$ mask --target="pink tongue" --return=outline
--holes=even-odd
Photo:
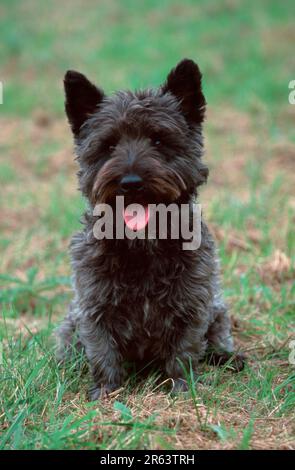
[[[133,208],[128,206],[123,212],[123,215],[125,223],[130,230],[137,231],[142,230],[147,224],[149,220],[150,215],[148,205],[147,207],[139,206],[139,207],[138,211]]]

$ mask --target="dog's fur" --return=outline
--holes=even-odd
[[[77,332],[77,341],[85,350],[95,382],[90,395],[94,399],[119,387],[126,376],[124,362],[131,361],[142,364],[154,362],[166,376],[173,378],[176,390],[185,386],[183,367],[189,367],[190,362],[194,370],[201,359],[210,351],[213,363],[224,363],[233,355],[233,342],[230,322],[219,285],[219,268],[213,240],[203,219],[201,228],[202,240],[199,249],[192,251],[182,249],[183,240],[168,239],[140,240],[97,240],[93,235],[93,227],[96,219],[92,214],[94,205],[99,202],[114,204],[115,196],[120,194],[120,179],[126,174],[135,173],[143,179],[143,191],[127,197],[126,203],[136,202],[144,204],[157,203],[192,204],[197,195],[197,188],[207,180],[208,170],[202,161],[203,148],[202,127],[206,104],[201,85],[201,74],[198,67],[192,60],[184,59],[171,71],[165,83],[159,89],[136,92],[120,92],[108,97],[79,72],[69,71],[65,77],[66,111],[75,139],[77,158],[80,168],[78,174],[80,189],[89,202],[89,208],[84,217],[84,229],[73,237],[71,247],[73,273],[74,299],[67,315],[58,331],[60,358],[64,357]],[[236,354],[233,364],[238,371],[243,368],[243,357]]]

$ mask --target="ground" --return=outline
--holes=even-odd
[[[4,101],[0,108],[0,305],[1,309],[0,330],[1,346],[0,449],[60,449],[80,448],[123,449],[295,449],[295,367],[291,348],[295,323],[294,293],[295,147],[295,107],[288,103],[288,83],[294,78],[294,2],[224,0],[220,1],[142,1],[140,5],[134,0],[123,2],[107,1],[39,2],[31,0],[20,2],[3,0],[0,7],[1,50],[0,54]],[[68,244],[72,233],[79,228],[79,218],[85,204],[77,190],[72,140],[63,112],[62,77],[66,69],[75,68],[95,79],[109,92],[118,88],[140,87],[160,84],[169,70],[184,56],[196,59],[203,71],[208,110],[205,128],[206,160],[210,169],[209,183],[202,190],[200,199],[203,210],[219,246],[225,295],[230,308],[236,346],[247,353],[248,365],[240,375],[205,365],[200,366],[198,381],[187,394],[174,397],[169,394],[169,383],[157,384],[155,376],[143,381],[135,377],[108,399],[93,403],[87,402],[87,389],[90,378],[83,358],[65,369],[58,366],[54,357],[53,330],[65,311],[71,295]]]

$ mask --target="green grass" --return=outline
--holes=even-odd
[[[288,104],[288,83],[294,76],[294,2],[225,0],[219,1],[127,1],[48,2],[3,0],[1,4],[0,27],[1,80],[4,84],[4,104],[0,106],[0,340],[0,449],[41,449],[228,448],[241,449],[264,448],[294,448],[295,368],[289,361],[290,342],[294,335],[295,320],[294,247],[294,162],[295,154],[294,107]],[[238,375],[232,374],[226,367],[219,369],[201,365],[197,383],[190,382],[190,391],[186,396],[172,397],[167,390],[167,383],[160,386],[153,375],[146,382],[133,375],[118,395],[96,403],[88,403],[87,394],[90,379],[84,359],[80,357],[63,369],[55,361],[53,331],[71,299],[69,260],[67,246],[72,233],[79,228],[79,219],[85,204],[77,190],[71,138],[63,113],[62,76],[69,67],[84,72],[109,92],[118,88],[141,87],[160,84],[179,59],[186,56],[198,60],[204,75],[204,87],[209,106],[208,119],[205,129],[210,179],[200,194],[204,213],[218,242],[226,300],[230,304],[237,347],[247,351],[249,359],[245,371]]]
[[[63,5],[62,15],[58,2],[39,3],[29,0],[25,5],[5,0],[1,3],[5,13],[0,19],[1,41],[0,59],[2,65],[6,99],[2,112],[27,116],[37,107],[45,108],[50,112],[62,112],[61,81],[66,68],[75,68],[87,73],[109,91],[119,88],[139,87],[160,84],[168,70],[184,55],[198,60],[206,78],[205,85],[206,94],[211,105],[226,101],[240,108],[251,110],[266,106],[275,109],[287,101],[288,84],[292,78],[292,46],[294,41],[293,16],[295,12],[294,3],[290,0],[278,3],[274,0],[225,1],[221,2],[185,0],[181,3],[168,0],[159,2],[127,0],[120,2],[103,0],[99,3],[89,0],[85,9],[79,0],[71,1],[71,6]]]
[[[179,426],[175,426],[175,416],[177,409],[181,410],[183,398],[167,396],[165,400],[167,408],[166,424],[159,425],[158,418],[160,413],[159,408],[154,412],[151,408],[147,416],[144,415],[146,395],[153,394],[154,385],[151,380],[134,390],[134,383],[126,387],[119,399],[114,399],[99,403],[86,403],[85,396],[88,381],[85,364],[82,357],[64,370],[57,365],[52,349],[52,342],[49,338],[53,325],[49,322],[42,332],[33,335],[28,328],[26,336],[18,336],[16,340],[11,338],[5,348],[1,381],[1,407],[5,416],[5,426],[1,433],[0,448],[35,449],[107,448],[120,449],[148,448],[155,444],[167,449],[171,448],[171,440],[177,434]],[[280,422],[280,418],[288,416],[294,407],[294,371],[284,371],[282,381],[282,371],[270,354],[262,363],[248,368],[239,380],[224,369],[203,372],[199,378],[199,382],[191,388],[191,392],[195,410],[189,417],[190,430],[188,438],[192,432],[198,432],[204,440],[216,439],[229,444],[233,444],[234,448],[250,448],[255,423],[270,415],[275,418],[274,422]],[[241,415],[239,425],[226,414],[224,422],[217,419],[223,409],[229,413],[237,407],[240,409]],[[285,359],[285,352],[276,353],[276,360]],[[199,413],[200,405],[206,409],[205,413]],[[245,414],[249,417],[245,429]],[[191,399],[186,397],[188,405]],[[155,399],[154,404],[157,408],[158,404]]]

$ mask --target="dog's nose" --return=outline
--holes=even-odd
[[[130,174],[123,177],[120,182],[120,186],[123,192],[140,191],[143,187],[143,181],[141,177],[135,174]]]

